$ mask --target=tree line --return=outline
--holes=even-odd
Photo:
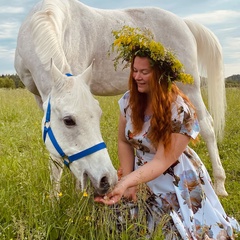
[[[12,89],[19,88],[25,88],[24,84],[22,82],[17,74],[11,74],[3,75],[3,73],[0,77],[0,88],[8,88]]]
[[[25,88],[24,84],[22,82],[17,74],[6,74],[8,75],[4,75],[0,76],[0,88],[9,88],[13,89],[18,88]],[[225,79],[226,87],[240,87],[240,74],[236,74],[238,75],[233,75]],[[203,82],[207,80],[202,79]],[[204,87],[204,84],[203,85]]]
[[[228,87],[240,87],[240,74],[236,74],[238,75],[233,75],[225,79],[226,85]]]

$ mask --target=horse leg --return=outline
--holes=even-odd
[[[52,192],[51,196],[53,196],[57,199],[59,199],[60,193],[60,182],[63,171],[64,163],[60,160],[59,159],[54,157],[51,155],[50,154],[49,165],[50,173],[50,177],[52,185]]]
[[[202,100],[200,88],[200,81],[198,72],[198,69],[191,71],[195,81],[195,85],[189,87],[188,91],[191,95],[191,99],[196,107],[201,129],[201,134],[207,145],[213,169],[214,185],[215,190],[218,195],[227,196],[227,193],[225,189],[224,184],[226,177],[219,156],[215,134],[220,137],[224,127],[225,117],[225,106],[226,102],[225,93],[225,83],[223,73],[223,62],[221,46],[212,32],[201,25],[191,21],[192,20],[185,20],[186,23],[196,40],[197,51],[197,57],[194,61],[190,62],[188,57],[189,64],[187,66],[195,66],[191,63],[197,62],[199,66],[200,64],[203,71],[203,75],[207,74],[208,82],[208,100],[209,108],[214,119],[214,126],[213,123],[213,119],[208,112]],[[196,52],[194,49],[193,53]],[[193,58],[194,54],[192,54]]]
[[[228,195],[226,191],[224,186],[226,177],[222,164],[220,160],[218,148],[214,130],[213,125],[213,120],[211,116],[207,110],[203,101],[200,91],[193,87],[189,91],[190,94],[189,97],[196,108],[199,122],[200,126],[200,133],[206,143],[212,165],[213,173],[213,177],[214,189],[217,195],[222,196],[226,196]]]
[[[225,183],[226,176],[222,164],[220,160],[218,148],[216,139],[213,127],[213,120],[207,110],[205,110],[205,115],[204,117],[200,119],[199,123],[200,123],[201,132],[200,132],[203,138],[206,143],[211,161],[212,163],[213,174],[214,182],[214,189],[217,195],[222,196],[226,196],[228,195],[225,189],[224,183]]]

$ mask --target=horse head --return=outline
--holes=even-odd
[[[117,176],[115,168],[113,166],[100,131],[100,120],[102,112],[98,102],[91,93],[89,86],[91,82],[92,68],[92,64],[81,74],[77,76],[67,75],[61,73],[56,66],[52,62],[51,67],[51,74],[53,85],[48,100],[44,102],[43,107],[44,111],[44,115],[42,123],[43,133],[43,137],[47,148],[53,158],[65,163],[81,184],[82,190],[86,188],[87,176],[95,189],[95,194],[104,195],[117,181]]]

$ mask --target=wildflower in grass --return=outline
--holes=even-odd
[[[83,195],[84,197],[88,197],[88,194],[86,190],[84,189]]]
[[[58,195],[60,197],[62,197],[63,193],[62,195],[62,192],[59,192]]]

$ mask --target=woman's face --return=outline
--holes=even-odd
[[[153,71],[148,58],[146,57],[142,57],[136,56],[134,60],[133,67],[133,78],[136,82],[137,83],[138,91],[142,93],[149,93],[150,91],[150,87],[149,82],[151,77],[152,71]]]

